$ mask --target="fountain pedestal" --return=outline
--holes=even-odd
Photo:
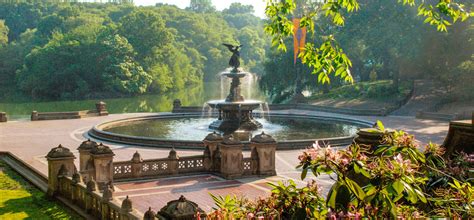
[[[209,128],[223,132],[225,134],[229,134],[239,130],[248,131],[256,130],[262,127],[261,123],[255,120],[252,113],[255,109],[259,108],[262,102],[258,101],[246,101],[241,94],[240,79],[248,75],[244,72],[233,70],[233,71],[221,74],[232,79],[230,90],[229,94],[225,100],[219,101],[211,101],[207,103],[211,108],[218,110],[219,114],[218,120],[217,120],[210,124]]]

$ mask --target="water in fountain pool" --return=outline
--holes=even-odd
[[[125,135],[157,138],[170,140],[174,139],[181,140],[201,140],[210,132],[209,125],[216,118],[177,118],[173,119],[146,120],[134,122],[129,122],[125,124],[105,129],[105,131]],[[271,122],[263,118],[256,119],[263,125],[263,128],[251,132],[249,136],[263,132],[271,134],[276,140],[290,140],[315,139],[335,137],[346,136],[350,136],[355,134],[358,126],[348,123],[320,120],[310,120],[302,118],[285,118],[273,117]]]

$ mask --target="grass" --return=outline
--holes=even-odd
[[[81,217],[63,205],[56,201],[46,198],[44,193],[25,180],[8,166],[0,161],[0,219],[4,220],[31,219],[82,219]]]

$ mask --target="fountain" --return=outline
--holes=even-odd
[[[225,100],[210,101],[206,103],[212,108],[218,110],[218,119],[210,124],[208,128],[228,134],[238,131],[253,131],[262,128],[262,124],[255,120],[252,111],[260,107],[263,102],[252,100],[245,100],[241,93],[241,78],[245,77],[250,74],[239,68],[240,64],[239,57],[239,50],[242,45],[238,46],[234,46],[227,44],[225,44],[233,54],[228,64],[232,67],[232,70],[222,73],[222,75],[231,79],[231,84],[229,93]]]
[[[243,93],[250,97],[250,91],[242,91],[241,85],[245,79],[254,80],[251,75],[240,68],[239,55],[240,46],[226,45],[233,54],[229,62],[230,68],[221,73],[221,86],[229,78],[231,82],[228,94],[224,94],[223,85],[221,87],[220,96],[221,100],[214,100],[206,102],[203,106],[182,106],[179,100],[174,101],[173,106],[176,112],[128,118],[106,122],[94,126],[88,133],[91,137],[111,142],[157,147],[180,147],[202,149],[203,145],[202,140],[211,132],[215,131],[226,135],[233,134],[235,138],[247,143],[255,134],[263,132],[271,134],[278,142],[278,148],[283,149],[305,148],[312,145],[316,140],[336,146],[351,144],[357,128],[372,126],[373,122],[369,122],[346,117],[332,117],[298,113],[270,112],[266,103],[261,101],[245,99]],[[283,109],[289,108],[282,104]]]

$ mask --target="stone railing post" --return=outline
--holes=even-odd
[[[92,179],[90,179],[86,184],[86,191],[84,200],[85,204],[85,208],[86,212],[91,213],[93,212],[94,204],[93,204],[94,202],[93,193],[97,191],[98,191],[96,182]]]
[[[258,162],[257,175],[276,175],[275,164],[275,155],[276,151],[277,143],[271,136],[266,134],[263,131],[261,134],[257,135],[251,139],[251,148],[255,149],[257,155],[252,157],[258,157]]]
[[[5,112],[0,112],[0,122],[7,122],[8,118],[7,120],[7,116]]]
[[[48,162],[48,185],[47,196],[54,196],[58,189],[58,184],[59,182],[58,177],[61,171],[61,176],[72,176],[72,172],[75,170],[74,161],[75,157],[71,151],[67,148],[66,148],[61,145],[60,144],[57,148],[52,148],[48,154],[47,154],[46,158]]]
[[[168,167],[170,174],[178,174],[178,165],[179,155],[178,157],[177,153],[174,148],[172,148],[169,153],[168,160],[169,158],[169,167]]]
[[[92,149],[97,143],[89,139],[85,141],[81,143],[81,144],[77,149],[79,152],[79,161],[80,159],[79,166],[79,173],[83,176],[86,181],[90,178],[89,175],[90,171],[87,169],[94,169],[93,165],[93,161],[91,161],[89,166],[87,166],[90,159],[91,160],[92,160],[91,155],[90,153]]]
[[[125,199],[122,201],[121,210],[120,209],[121,218],[119,219],[124,219],[128,220],[129,219],[128,216],[129,213],[133,212],[132,202],[127,195]]]
[[[220,169],[220,175],[227,179],[233,179],[241,177],[243,173],[243,156],[242,152],[243,144],[239,140],[235,138],[231,135],[224,137],[223,141],[219,145],[220,154],[221,158]]]
[[[132,173],[133,177],[139,177],[141,176],[142,168],[141,170],[143,160],[142,159],[140,154],[139,154],[137,150],[133,155],[131,160],[132,164]]]
[[[31,121],[37,121],[39,116],[38,117],[38,112],[36,111],[32,111],[31,116]]]
[[[223,138],[219,133],[214,132],[209,134],[208,134],[203,141],[205,148],[205,164],[206,170],[210,171],[214,171],[215,164],[214,160],[217,149],[219,143],[222,142]],[[208,152],[208,158],[207,155],[206,155]]]
[[[100,116],[107,116],[109,114],[106,107],[106,103],[102,101],[99,102],[95,104],[97,112],[99,115]]]
[[[101,190],[102,190],[105,185],[109,183],[113,183],[113,158],[115,154],[112,151],[109,147],[102,144],[102,143],[98,145],[94,145],[90,152],[93,160],[95,171],[93,178],[96,182]]]
[[[71,191],[72,189],[71,198],[72,196],[71,200],[74,202],[72,203],[78,203],[80,199],[80,193],[79,184],[83,183],[82,182],[82,178],[80,174],[76,172],[72,175],[72,182]]]
[[[108,185],[107,184],[104,188],[101,201],[101,218],[104,220],[105,220],[109,219],[110,213],[110,209],[109,202],[113,200],[113,191],[112,191],[110,186]]]

